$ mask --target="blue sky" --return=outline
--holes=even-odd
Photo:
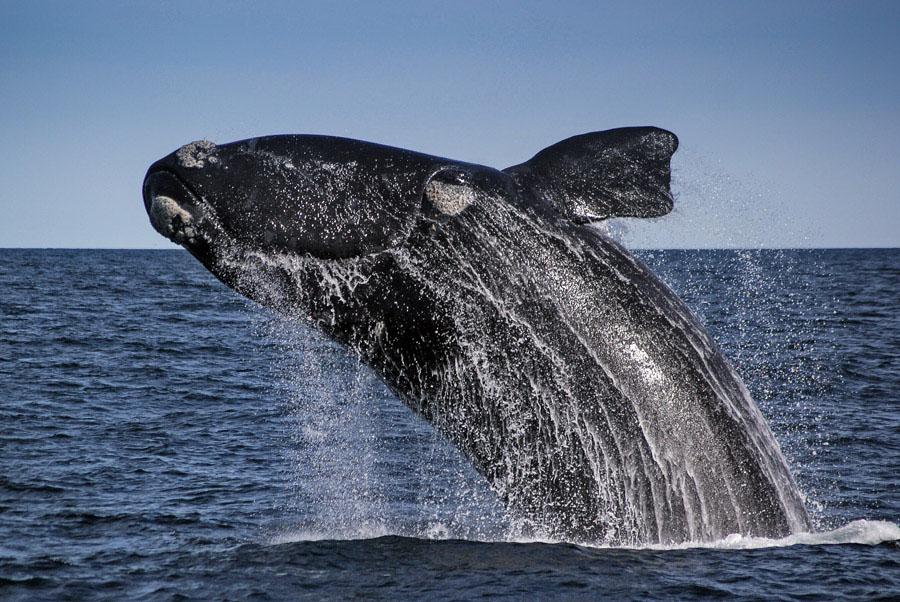
[[[152,230],[141,205],[140,184],[150,162],[199,137],[219,142],[272,133],[322,133],[349,136],[500,167],[520,162],[546,146],[576,133],[629,125],[658,125],[678,133],[682,144],[675,161],[676,213],[660,220],[625,220],[628,242],[636,246],[688,247],[747,246],[900,246],[900,2],[359,2],[210,2],[0,2],[0,137],[4,154],[0,166],[0,247],[172,247]]]

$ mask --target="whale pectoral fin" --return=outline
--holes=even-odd
[[[678,145],[677,137],[669,131],[653,127],[630,127],[574,136],[544,149],[527,162],[505,169],[518,185],[536,196],[538,201],[553,206],[568,219],[582,223],[614,217],[657,217],[669,213],[674,205],[670,187],[670,160]]]

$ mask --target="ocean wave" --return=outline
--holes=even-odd
[[[900,541],[900,526],[890,521],[860,519],[830,531],[797,533],[783,538],[756,537],[732,534],[720,540],[710,541],[695,541],[672,544],[653,544],[633,546],[594,545],[581,543],[575,544],[586,548],[667,551],[695,549],[733,550],[746,550],[768,548],[778,548],[802,545],[812,546],[827,545],[877,545],[890,542]],[[460,540],[454,537],[451,530],[432,527],[413,537],[395,532],[385,525],[365,525],[332,532],[323,530],[307,529],[291,530],[271,536],[264,543],[272,545],[325,541],[352,541],[378,539],[385,537],[408,537],[412,539],[439,541]],[[495,543],[565,545],[573,545],[572,542],[539,538],[512,537],[508,538],[466,540],[475,543]]]
[[[782,538],[772,538],[743,536],[739,534],[732,534],[721,540],[710,542],[689,542],[666,546],[647,546],[651,549],[689,549],[700,548],[723,549],[753,549],[787,547],[797,545],[841,545],[846,544],[875,545],[900,540],[900,526],[889,521],[863,520],[854,521],[831,531],[798,533]]]

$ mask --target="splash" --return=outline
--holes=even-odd
[[[900,526],[891,522],[883,521],[858,520],[833,530],[820,532],[803,532],[780,538],[749,537],[738,534],[733,534],[721,540],[708,543],[699,543],[689,542],[672,546],[648,546],[648,549],[659,549],[670,550],[704,548],[717,549],[733,549],[738,550],[787,547],[798,545],[844,545],[848,544],[871,545],[900,541]]]
[[[878,545],[900,541],[900,525],[887,521],[856,520],[834,530],[819,532],[803,532],[780,538],[751,537],[733,534],[722,539],[708,542],[688,542],[667,545],[657,544],[642,546],[585,545],[581,547],[600,549],[615,549],[671,551],[699,549],[718,550],[749,550],[798,546],[847,545]],[[334,532],[302,530],[291,530],[269,538],[266,542],[270,545],[279,545],[303,542],[355,540],[373,539],[398,534],[388,530],[378,531],[360,529],[353,531]],[[523,537],[512,537],[501,539],[476,539],[470,540],[485,543],[510,543],[531,544],[538,543],[551,545],[568,543],[558,540]],[[455,538],[440,532],[418,538],[438,541]]]
[[[713,344],[695,329],[685,307],[671,306],[669,318],[696,349],[713,390],[698,393],[722,399],[741,420],[751,444],[731,440],[705,419],[696,420],[694,383],[671,378],[691,367],[670,361],[664,350],[668,342],[653,337],[631,313],[603,314],[584,275],[601,259],[582,246],[570,250],[584,267],[559,266],[541,238],[552,237],[529,223],[522,225],[515,211],[505,210],[509,219],[478,236],[489,242],[481,249],[455,244],[446,246],[442,256],[421,258],[397,252],[394,259],[421,289],[451,298],[454,339],[463,347],[468,364],[452,363],[435,373],[438,392],[427,399],[443,403],[423,408],[424,397],[414,391],[406,399],[464,452],[488,454],[477,460],[497,496],[521,518],[511,524],[519,534],[552,535],[581,531],[584,540],[618,544],[651,541],[710,540],[725,535],[729,526],[756,533],[780,503],[793,530],[805,517],[793,514],[792,484],[783,471],[778,449],[767,437],[765,424],[727,363],[716,364]],[[375,532],[400,531],[417,537],[432,531],[484,536],[496,525],[472,527],[472,517],[424,520],[411,508],[406,517],[393,515],[386,509],[384,484],[392,482],[374,433],[392,431],[373,404],[371,374],[363,370],[357,356],[352,368],[342,364],[340,348],[320,340],[317,348],[302,342],[293,349],[301,360],[284,370],[302,395],[291,400],[297,420],[297,447],[305,449],[314,474],[303,480],[318,483],[312,507],[328,511],[308,521],[326,532]],[[528,265],[512,254],[525,253],[554,268],[532,281],[530,274],[511,271],[511,278],[529,278],[527,290],[545,290],[551,304],[529,307],[513,295],[522,287],[489,273],[495,282],[474,278],[460,302],[448,292],[460,286],[460,280],[443,281],[434,262],[449,261],[478,276],[489,262],[478,259],[480,252],[509,256],[511,262]],[[312,293],[338,303],[353,303],[358,287],[367,282],[365,260],[354,262],[306,262],[323,290]],[[727,467],[732,458],[757,453],[756,462],[775,479],[771,492],[736,473],[722,474],[712,466]],[[608,286],[630,287],[645,272],[626,256]],[[568,321],[581,314],[592,318],[579,339],[570,341],[558,333],[579,330]],[[428,456],[420,450],[398,462],[400,471]],[[328,386],[341,374],[352,374],[354,386]],[[365,339],[379,341],[381,322],[363,331]],[[421,379],[423,366],[416,359],[403,369]],[[323,319],[334,328],[341,312],[331,310]],[[271,288],[270,269],[261,271],[260,285]],[[740,485],[752,493],[739,500],[731,491]],[[431,508],[440,514],[448,499],[439,497]],[[284,273],[301,273],[291,257]],[[574,397],[590,400],[578,407],[564,401]],[[560,488],[574,492],[571,499],[559,498]],[[475,474],[460,490],[472,492]],[[602,341],[609,349],[593,347],[589,340]],[[277,264],[278,258],[270,255],[258,260]],[[472,406],[486,402],[498,409]],[[500,415],[502,433],[494,432]],[[465,416],[474,409],[482,418]],[[572,523],[573,516],[591,522]],[[393,397],[382,388],[381,398]],[[537,426],[541,439],[531,436]],[[633,447],[637,454],[622,452]]]
[[[428,538],[484,539],[510,537],[519,531],[485,481],[459,453],[424,421],[411,414],[359,358],[306,325],[271,314],[258,314],[257,333],[278,347],[277,365],[273,366],[277,392],[290,424],[294,493],[293,513],[299,516],[298,524],[275,536],[275,540],[365,539],[388,535]]]
[[[714,160],[695,150],[683,148],[673,162],[673,188],[678,198],[674,212],[663,220],[616,220],[606,225],[607,232],[631,246],[653,245],[672,246],[684,240],[701,240],[722,250],[637,251],[638,255],[682,298],[727,353],[769,423],[804,494],[806,505],[817,528],[827,529],[839,524],[824,502],[839,488],[835,477],[818,470],[816,456],[828,444],[828,433],[821,431],[828,409],[819,399],[841,378],[825,369],[835,352],[834,299],[814,289],[809,270],[820,272],[828,268],[812,258],[813,250],[767,248],[778,238],[797,241],[801,247],[812,240],[806,221],[792,214],[787,203],[771,203],[770,198],[786,196],[757,179],[747,181],[724,171]]]

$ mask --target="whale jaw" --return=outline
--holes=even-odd
[[[161,195],[155,195],[152,200],[150,210],[150,220],[155,229],[166,238],[178,244],[183,244],[193,242],[196,234],[193,216],[185,210],[172,198]]]
[[[167,171],[161,170],[148,173],[144,181],[143,192],[145,207],[152,225],[156,231],[169,240],[186,247],[198,243],[207,217],[202,204],[192,192],[173,174]]]

